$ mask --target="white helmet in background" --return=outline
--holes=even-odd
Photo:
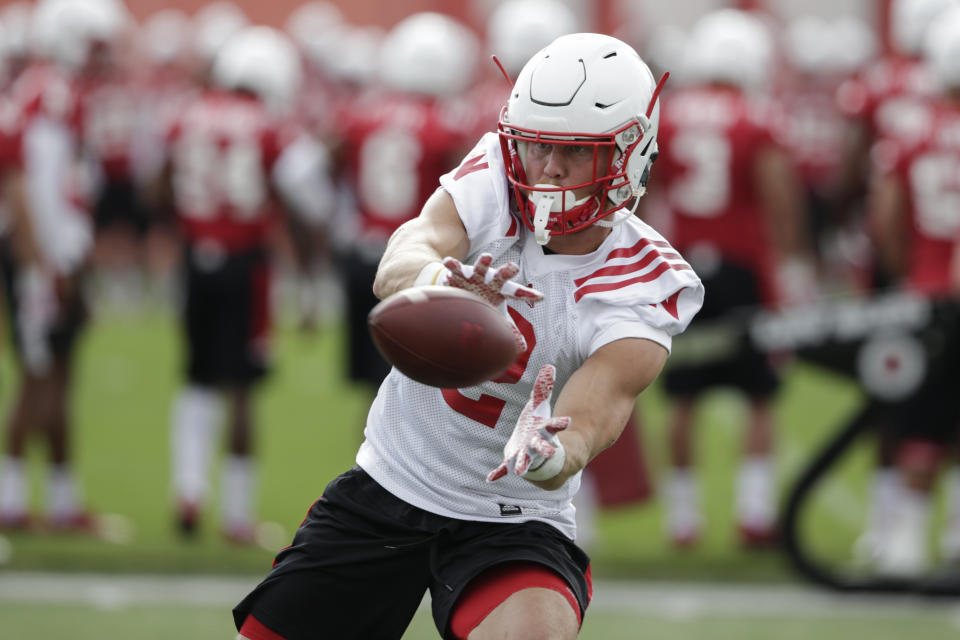
[[[876,56],[879,50],[879,45],[875,31],[864,20],[854,16],[848,15],[838,19],[833,23],[834,43],[834,58],[838,71],[845,73],[850,73],[862,68],[872,59]]]
[[[254,93],[270,107],[279,112],[289,109],[295,99],[301,83],[301,71],[299,54],[291,40],[278,30],[264,26],[246,27],[228,40],[221,48],[214,60],[211,77],[214,84],[227,90],[244,90]]]
[[[113,42],[127,25],[128,15],[124,6],[113,0],[41,0],[33,11],[30,28],[31,53],[42,59],[50,60],[70,71],[77,71],[88,62],[93,45],[97,42],[107,44]]]
[[[937,82],[945,90],[960,90],[960,6],[954,6],[938,16],[936,23],[931,26],[927,33],[924,43],[924,55]]]
[[[342,82],[357,85],[366,85],[374,82],[379,71],[380,59],[380,52],[386,33],[381,27],[371,26],[355,26],[343,27],[338,36],[331,35],[331,43],[336,42],[336,48],[329,49],[329,54],[336,53],[336,55],[328,55],[326,70],[328,75]]]
[[[488,21],[486,33],[490,52],[499,58],[512,79],[534,54],[560,36],[579,31],[577,18],[568,6],[558,0],[505,0],[493,11]]]
[[[646,64],[629,45],[613,37],[594,33],[579,33],[562,36],[533,56],[519,74],[498,127],[507,174],[525,223],[535,233],[538,244],[546,244],[551,236],[575,232],[594,224],[643,195],[651,164],[657,153],[656,139],[659,121],[659,86]],[[563,187],[529,183],[524,165],[525,146],[535,139],[556,144],[592,148],[595,163],[604,148],[613,149],[606,166],[597,165],[590,183]],[[577,200],[574,190],[589,188],[592,192]],[[621,222],[633,212],[626,210]]]
[[[184,11],[174,8],[165,8],[150,15],[144,22],[142,28],[143,41],[141,45],[150,61],[157,64],[164,64],[173,62],[182,56],[188,46],[190,27],[190,19]]]
[[[940,12],[956,2],[953,0],[893,0],[890,12],[890,33],[892,44],[896,51],[903,55],[912,57],[921,55],[926,31]]]
[[[767,25],[752,13],[736,9],[721,9],[707,14],[698,20],[693,27],[683,66],[688,78],[695,82],[718,82],[740,87],[745,90],[761,89],[769,81],[773,66],[774,44]]]
[[[420,12],[412,15],[397,23],[388,33],[380,52],[380,77],[385,86],[399,91],[439,96],[456,94],[466,89],[473,77],[476,65],[478,46],[477,39],[470,29],[449,16],[434,12]]]
[[[785,31],[783,41],[784,52],[791,65],[796,69],[812,75],[849,74],[865,65],[877,53],[877,42],[873,31],[863,20],[849,16],[830,21],[819,17],[803,16],[790,22]]]
[[[191,28],[192,52],[202,67],[212,64],[220,49],[230,38],[249,25],[250,21],[243,11],[234,3],[224,0],[218,0],[199,9],[193,18]]]
[[[333,30],[343,25],[344,21],[341,10],[332,2],[311,1],[299,5],[290,14],[284,24],[284,29],[298,47],[305,51],[309,49],[315,39],[327,35]]]
[[[11,57],[22,58],[27,56],[29,52],[29,35],[31,27],[32,11],[32,6],[24,2],[14,2],[3,7],[0,11],[0,23],[4,28],[4,47],[6,54]]]
[[[329,2],[312,1],[301,5],[290,14],[285,23],[285,29],[311,66],[324,73],[328,73],[331,67],[343,52],[338,45],[342,35],[350,27],[345,21],[341,11],[336,5]]]

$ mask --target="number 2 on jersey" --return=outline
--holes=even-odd
[[[456,389],[442,389],[442,395],[445,402],[455,411],[490,428],[494,429],[507,401],[484,393],[476,401],[464,395]],[[508,312],[525,339],[528,347],[501,376],[491,381],[496,383],[515,384],[520,381],[527,367],[530,356],[536,344],[536,339],[533,325],[514,309],[508,307]]]

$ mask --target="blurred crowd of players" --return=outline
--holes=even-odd
[[[484,132],[494,129],[510,83],[531,54],[560,34],[590,29],[557,0],[506,0],[493,9],[483,35],[440,13],[415,13],[390,29],[350,24],[333,3],[307,2],[292,12],[282,29],[252,24],[237,5],[217,1],[189,14],[167,8],[136,22],[120,0],[41,0],[0,10],[0,179],[3,189],[2,274],[21,375],[5,432],[0,472],[0,527],[88,531],[96,525],[71,471],[69,395],[72,347],[87,318],[88,275],[100,282],[137,281],[139,287],[176,284],[184,337],[183,385],[170,412],[175,524],[187,535],[196,531],[209,491],[209,473],[223,422],[229,425],[220,499],[222,533],[233,542],[252,543],[256,529],[253,388],[269,370],[274,256],[299,276],[304,325],[317,322],[317,274],[326,270],[337,276],[349,338],[349,377],[375,391],[388,368],[368,339],[365,316],[377,301],[370,286],[387,240],[419,207]],[[690,30],[672,29],[636,46],[658,74],[672,73],[663,95],[660,152],[641,214],[684,255],[706,284],[707,302],[694,324],[747,308],[788,308],[838,296],[866,296],[899,288],[928,297],[950,297],[960,288],[954,248],[960,235],[960,7],[951,0],[893,0],[888,39],[858,19],[800,18],[784,24],[766,13],[726,9],[705,14]],[[880,434],[869,514],[859,551],[885,573],[918,574],[932,558],[960,561],[960,474],[956,470],[958,409],[948,373],[891,404]],[[669,470],[662,483],[667,535],[680,547],[695,545],[703,527],[692,442],[697,400],[712,387],[732,386],[743,392],[749,407],[734,509],[741,541],[751,548],[777,542],[776,442],[772,406],[784,362],[753,350],[705,365],[672,366],[662,381],[671,403]],[[635,433],[629,429],[614,460],[599,457],[578,505],[582,513],[645,493]],[[34,430],[49,446],[48,494],[42,519],[30,514],[24,450]],[[937,554],[927,548],[932,492],[940,470],[946,470],[948,509]],[[590,546],[590,518],[582,517],[581,542]]]

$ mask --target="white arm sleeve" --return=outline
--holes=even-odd
[[[330,159],[326,147],[317,141],[306,135],[302,135],[283,149],[272,170],[272,181],[280,196],[293,213],[312,226],[317,226],[328,221],[332,215],[335,202],[334,188],[329,176]]]
[[[46,260],[62,273],[71,273],[82,263],[92,246],[93,237],[89,217],[69,201],[68,190],[75,167],[75,142],[71,133],[63,124],[51,119],[38,118],[33,121],[24,134],[24,161],[26,185],[30,216],[36,241]]]

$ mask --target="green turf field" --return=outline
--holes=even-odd
[[[587,615],[580,640],[700,640],[807,640],[813,636],[821,640],[847,640],[855,638],[870,638],[874,640],[940,640],[956,636],[959,627],[946,615],[907,614],[875,620],[868,616],[815,619],[805,616],[702,616],[689,619],[671,619],[657,616],[624,614]],[[187,608],[167,606],[142,606],[110,611],[74,606],[61,607],[51,616],[49,605],[20,605],[14,607],[0,605],[0,615],[10,639],[91,640],[135,638],[139,640],[208,640],[213,639],[230,640],[235,634],[229,618],[221,607]],[[403,640],[435,640],[439,637],[428,614],[423,611],[416,616]]]
[[[180,383],[180,344],[169,311],[128,315],[100,315],[93,324],[80,350],[75,397],[75,444],[78,469],[90,504],[100,512],[123,515],[131,525],[117,543],[18,534],[9,538],[12,552],[6,566],[16,569],[260,572],[272,557],[267,551],[230,548],[217,537],[216,508],[211,508],[198,541],[184,542],[173,533],[168,488],[168,418],[172,399]],[[329,479],[352,464],[368,402],[367,394],[342,379],[341,331],[334,325],[307,336],[281,324],[277,336],[275,373],[262,390],[258,408],[261,472],[260,497],[262,517],[292,531]],[[780,579],[788,575],[777,557],[742,553],[736,549],[730,509],[743,406],[734,394],[718,392],[704,403],[700,416],[699,441],[703,497],[709,525],[701,548],[678,554],[662,542],[660,510],[655,502],[601,514],[599,542],[593,551],[597,573],[656,578]],[[844,380],[797,364],[792,368],[778,405],[780,476],[785,486],[819,443],[859,402],[855,389]],[[865,446],[844,468],[842,481],[833,482],[816,505],[815,529],[824,531],[825,552],[844,558],[863,518],[863,478],[867,452]],[[641,398],[647,456],[654,474],[663,464],[665,410],[656,387]],[[5,411],[16,382],[5,354],[0,409]],[[43,489],[42,465],[34,464],[35,501],[39,504]],[[39,463],[43,450],[34,447],[34,462]]]
[[[269,568],[272,551],[230,547],[217,536],[216,507],[210,507],[198,540],[180,540],[172,527],[168,486],[168,419],[171,401],[180,383],[180,348],[170,311],[97,316],[81,347],[75,394],[75,441],[77,464],[90,505],[101,513],[121,515],[112,541],[25,534],[12,535],[0,540],[1,569],[150,573],[221,573],[260,576]],[[259,398],[260,499],[262,517],[281,526],[266,546],[277,550],[286,540],[329,479],[352,464],[368,400],[364,392],[342,380],[341,330],[334,324],[307,336],[282,323],[277,332],[276,371]],[[699,446],[702,490],[709,524],[703,542],[695,551],[676,552],[663,542],[661,514],[655,502],[601,514],[598,543],[592,551],[595,577],[655,580],[794,582],[798,580],[779,553],[750,554],[737,549],[730,511],[743,405],[734,395],[720,392],[710,397],[700,412]],[[208,638],[229,635],[229,620],[223,608],[197,609],[173,616],[161,606],[109,613],[68,606],[55,608],[56,616],[32,615],[30,607],[0,605],[4,627],[37,630],[14,638],[159,637]],[[776,409],[780,424],[779,457],[781,486],[786,487],[814,450],[860,402],[855,387],[843,379],[797,363],[791,367]],[[846,620],[843,634],[832,635],[805,622],[783,627],[784,619],[673,621],[623,613],[591,620],[584,630],[584,638],[690,637],[735,638],[794,638],[816,634],[825,639],[859,637],[867,621]],[[864,481],[870,450],[862,445],[818,495],[805,527],[820,554],[834,562],[845,563],[864,516]],[[663,466],[665,407],[656,387],[640,398],[647,455],[654,474]],[[16,381],[6,351],[0,361],[0,411],[6,412]],[[870,630],[871,638],[901,638],[897,624],[910,625],[907,619]],[[435,637],[425,616],[419,616],[408,638]],[[44,486],[40,465],[34,464],[35,503],[39,504]],[[91,629],[90,635],[57,635],[58,619],[69,629]],[[745,636],[744,625],[766,632]],[[33,448],[33,461],[39,464],[43,451]],[[915,640],[946,635],[913,635]],[[132,630],[150,627],[152,635]],[[97,629],[112,629],[109,635],[95,633]]]

